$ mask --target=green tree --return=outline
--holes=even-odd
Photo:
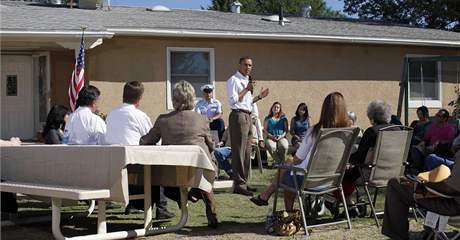
[[[370,20],[374,20],[383,21],[391,23],[407,24],[417,26],[456,31],[460,31],[460,0],[344,0],[344,12],[345,12],[351,15],[358,15],[359,19]]]
[[[283,4],[283,12],[287,15],[299,15],[302,4],[308,4],[311,8],[310,16],[315,17],[342,17],[339,11],[335,11],[330,8],[326,4],[324,0],[238,0],[243,5],[241,9],[242,13],[263,14],[277,14],[280,8],[280,4]],[[212,0],[211,4],[208,8],[209,10],[222,11],[227,12],[231,11],[231,5],[235,0]]]

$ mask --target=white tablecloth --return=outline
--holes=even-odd
[[[162,146],[92,146],[70,145],[28,145],[30,146],[0,147],[1,165],[1,178],[5,180],[78,187],[110,189],[111,195],[110,200],[127,203],[129,200],[127,172],[126,168],[129,164],[152,165],[152,184],[166,186],[178,186],[197,187],[206,191],[211,191],[215,175],[215,166],[199,146],[182,146],[178,145]]]

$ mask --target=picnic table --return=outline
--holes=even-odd
[[[52,223],[53,235],[58,239],[70,239],[63,236],[60,230],[60,211],[62,196],[52,191],[46,192],[46,189],[63,189],[69,191],[73,189],[78,189],[87,193],[93,190],[95,195],[85,194],[78,191],[76,196],[88,198],[100,194],[98,214],[98,233],[80,237],[74,239],[115,239],[144,236],[176,231],[184,227],[188,217],[187,206],[187,188],[196,187],[208,192],[212,190],[215,174],[214,165],[203,150],[198,146],[183,146],[179,145],[161,146],[123,146],[111,145],[101,146],[79,145],[28,145],[22,146],[1,147],[1,165],[2,191],[8,190],[16,192],[14,185],[23,186],[21,191],[36,193],[39,189],[52,198],[53,219]],[[144,228],[125,231],[107,233],[105,219],[105,201],[114,201],[123,203],[127,205],[129,201],[127,165],[140,164],[144,169]],[[152,215],[151,188],[152,184],[156,185],[177,187],[181,188],[181,219],[177,225],[170,227],[152,228]],[[107,189],[106,195],[101,194]]]

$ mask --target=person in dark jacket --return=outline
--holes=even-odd
[[[422,106],[418,108],[417,109],[416,113],[417,113],[418,120],[414,120],[410,125],[411,128],[413,128],[413,134],[411,142],[411,145],[417,145],[422,142],[425,134],[428,128],[430,127],[431,123],[429,119],[429,111],[427,107],[426,106]]]
[[[362,137],[357,150],[350,157],[349,162],[353,167],[349,168],[346,172],[344,176],[343,183],[343,188],[344,194],[349,205],[354,205],[351,199],[351,195],[356,189],[356,182],[360,176],[359,168],[357,165],[365,163],[368,155],[368,152],[375,146],[379,130],[392,125],[389,123],[391,119],[391,106],[385,102],[380,100],[376,100],[371,102],[368,106],[367,111],[367,115],[370,121],[371,126],[365,130]],[[359,214],[358,210],[352,207],[350,210],[350,215],[355,216]]]
[[[59,105],[54,105],[48,114],[45,126],[44,127],[42,135],[46,144],[61,144],[63,139],[63,131],[69,111],[65,106]]]

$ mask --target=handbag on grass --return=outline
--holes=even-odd
[[[283,210],[279,211],[276,211],[275,216],[274,214],[273,228],[273,232],[271,233],[281,236],[290,236],[295,234],[299,231],[302,226],[301,214],[299,210],[295,210],[292,212],[287,212]]]

